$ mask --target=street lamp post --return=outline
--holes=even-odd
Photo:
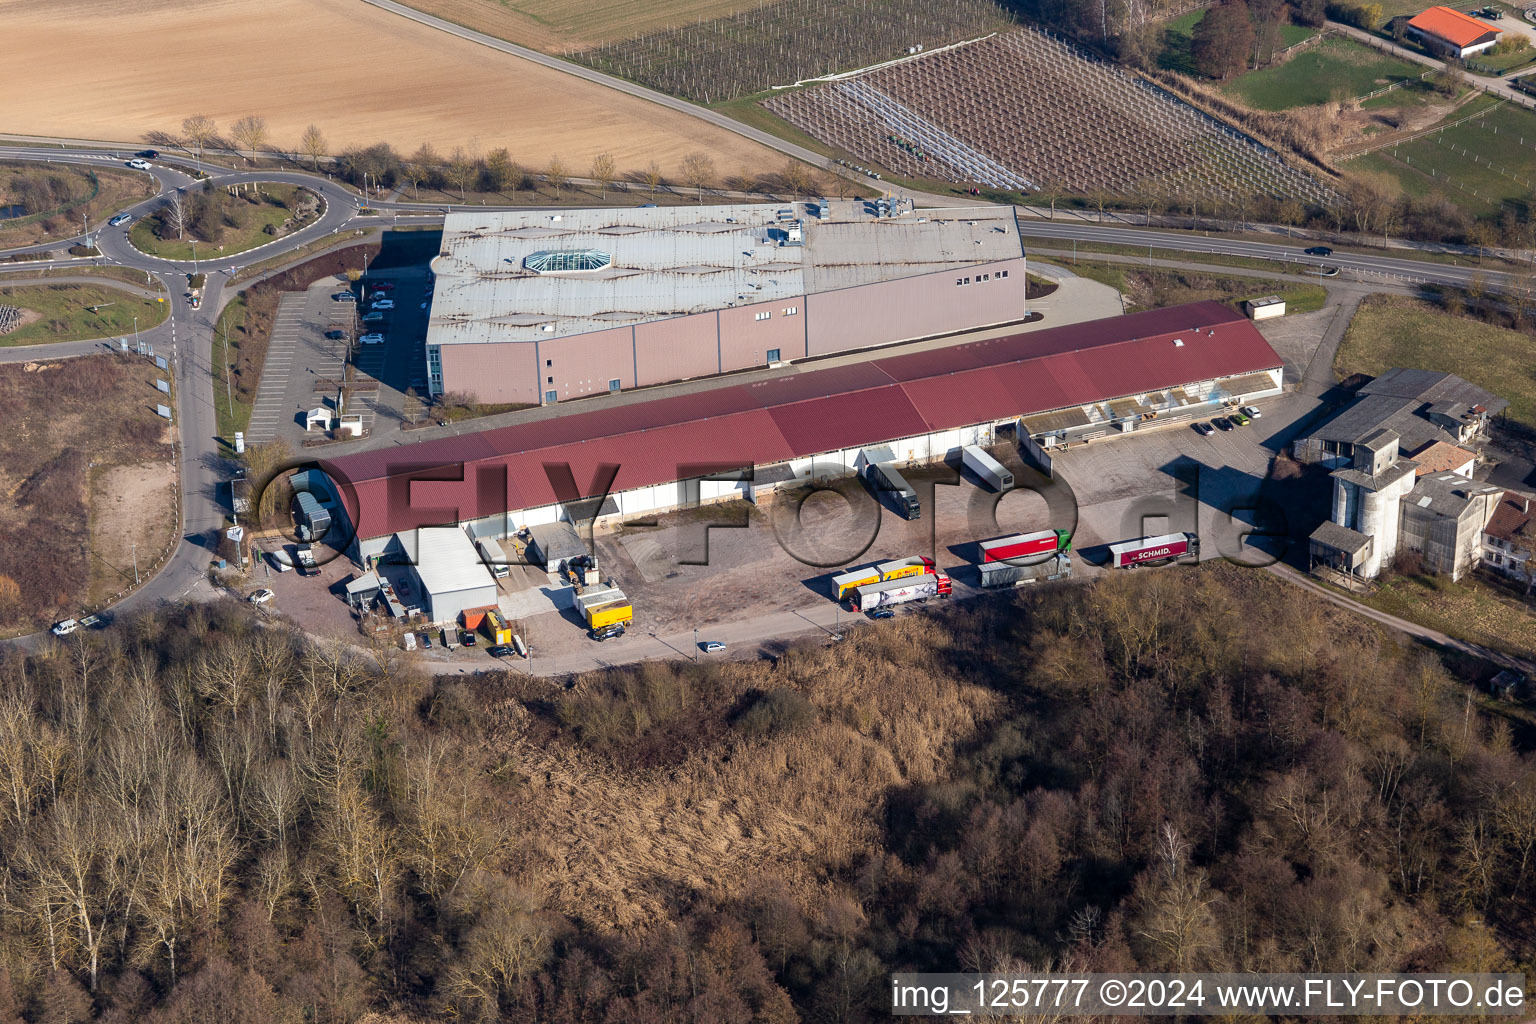
[[[137,349],[140,343],[139,334],[139,330],[137,322],[138,319],[136,315],[134,318],[135,340]]]

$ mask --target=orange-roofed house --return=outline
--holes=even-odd
[[[1431,51],[1464,59],[1494,47],[1502,30],[1479,18],[1445,6],[1436,6],[1426,10],[1408,21],[1408,32],[1417,38]]]
[[[1417,475],[1422,477],[1431,474],[1448,472],[1469,478],[1473,477],[1477,459],[1476,453],[1444,441],[1434,441],[1409,456],[1418,464]]]

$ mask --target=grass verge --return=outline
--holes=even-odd
[[[162,222],[158,216],[141,218],[130,230],[130,240],[135,247],[147,254],[173,260],[203,259],[209,261],[243,252],[277,240],[305,197],[313,194],[300,186],[265,183],[259,183],[260,193],[246,192],[234,195],[217,188],[206,190],[212,206],[207,216],[193,219],[193,199],[187,199],[190,222],[178,238],[160,238],[156,233]],[[302,223],[314,221],[312,215]]]
[[[1223,92],[1258,109],[1275,111],[1319,104],[1336,99],[1348,99],[1364,95],[1395,82],[1417,80],[1423,70],[1422,66],[1389,56],[1346,37],[1330,37],[1280,63],[1241,75],[1221,87]]]
[[[232,439],[234,433],[247,431],[254,400],[254,388],[234,389],[234,378],[240,371],[240,339],[250,339],[247,323],[249,310],[244,294],[237,296],[225,306],[215,326],[212,355],[212,364],[216,374],[213,384],[218,436]],[[259,380],[260,364],[255,367],[255,376]],[[260,362],[265,362],[263,345]],[[249,362],[257,358],[252,352]]]
[[[1354,373],[1378,374],[1396,366],[1451,372],[1510,401],[1508,416],[1529,426],[1536,426],[1536,380],[1530,369],[1536,365],[1536,338],[1522,331],[1504,328],[1444,312],[1423,301],[1398,296],[1372,295],[1363,302],[1352,321],[1335,358],[1334,373],[1341,378]]]
[[[170,303],[146,298],[111,287],[61,283],[8,288],[0,286],[0,305],[18,306],[23,312],[23,324],[19,329],[0,336],[0,346],[9,347],[131,335],[135,328],[135,316],[140,331],[154,327],[166,320]]]
[[[1506,593],[1499,587],[1473,574],[1453,583],[1448,577],[1427,575],[1389,576],[1373,594],[1352,596],[1372,607],[1468,641],[1527,660],[1536,648],[1536,613],[1530,605]]]
[[[1075,274],[1109,285],[1122,293],[1127,312],[1171,306],[1200,301],[1219,301],[1240,310],[1243,300],[1275,293],[1286,300],[1288,313],[1311,312],[1322,308],[1326,301],[1326,290],[1320,285],[1253,280],[1194,271],[1142,267],[1104,262],[1081,261],[1069,267]]]

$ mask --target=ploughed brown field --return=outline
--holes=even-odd
[[[310,122],[323,129],[331,151],[383,140],[408,153],[425,141],[445,152],[460,145],[485,151],[504,145],[525,166],[541,167],[556,153],[579,175],[597,152],[612,152],[621,174],[655,160],[665,170],[676,170],[685,154],[701,150],[712,156],[721,175],[751,171],[782,162],[764,147],[677,113],[455,37],[352,0],[0,0],[6,47],[0,66],[0,132],[137,142],[150,130],[177,132],[185,116],[206,113],[224,130],[246,114],[267,119],[272,147],[292,151]]]

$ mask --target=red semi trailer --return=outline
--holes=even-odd
[[[1187,555],[1198,556],[1199,544],[1197,535],[1187,533],[1176,533],[1127,541],[1110,545],[1111,566],[1115,568],[1134,568],[1141,565],[1158,564],[1167,564]]]
[[[1017,534],[980,543],[983,563],[1018,559],[1070,550],[1070,533],[1060,530],[1046,530],[1028,534]]]

